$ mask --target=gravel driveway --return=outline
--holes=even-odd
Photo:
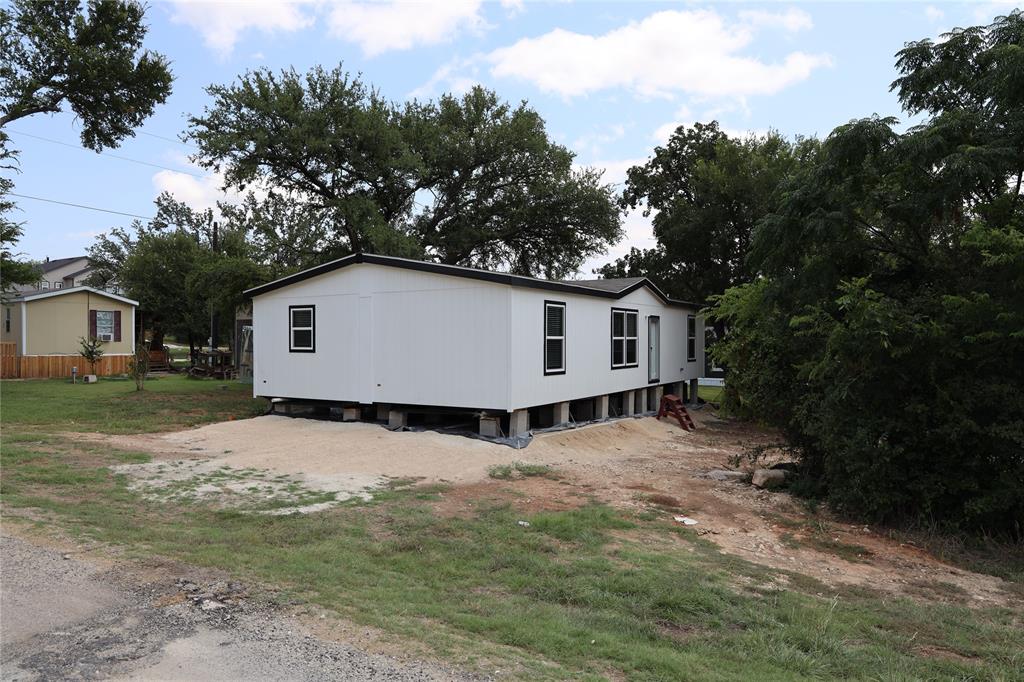
[[[297,622],[247,598],[242,587],[232,583],[202,584],[180,576],[140,586],[115,569],[102,569],[52,549],[37,546],[22,539],[0,533],[0,672],[3,680],[98,679],[137,680],[385,680],[407,681],[472,679],[457,671],[429,663],[400,661],[387,656],[372,654],[342,643],[326,642],[307,633]]]

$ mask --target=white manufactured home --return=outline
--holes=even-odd
[[[440,410],[474,414],[484,435],[521,436],[533,428],[653,411],[665,390],[684,395],[689,384],[691,401],[705,364],[703,322],[696,304],[669,299],[646,278],[555,281],[370,254],[356,254],[250,289],[253,300],[254,395],[333,406],[355,419],[364,409],[400,428],[410,415]]]

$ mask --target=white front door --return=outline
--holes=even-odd
[[[660,381],[660,318],[656,316],[649,316],[648,334],[649,354],[648,360],[649,370],[649,383],[655,383]]]

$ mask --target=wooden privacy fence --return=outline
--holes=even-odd
[[[0,378],[16,378],[18,375],[17,371],[16,342],[0,342]]]
[[[77,366],[79,376],[93,373],[103,376],[126,374],[132,355],[104,355],[96,364],[94,373],[86,360],[78,355],[60,355],[14,356],[12,347],[10,355],[3,348],[2,378],[34,378],[71,377],[72,367]]]

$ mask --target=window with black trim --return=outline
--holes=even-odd
[[[611,308],[611,369],[638,367],[638,310]]]
[[[545,301],[544,308],[544,375],[564,374],[566,370],[566,321],[565,317],[567,305],[563,302]]]
[[[289,306],[289,351],[294,352],[315,352],[315,306],[310,305],[302,306]]]
[[[687,315],[687,357],[688,361],[696,361],[696,317],[693,315]]]

